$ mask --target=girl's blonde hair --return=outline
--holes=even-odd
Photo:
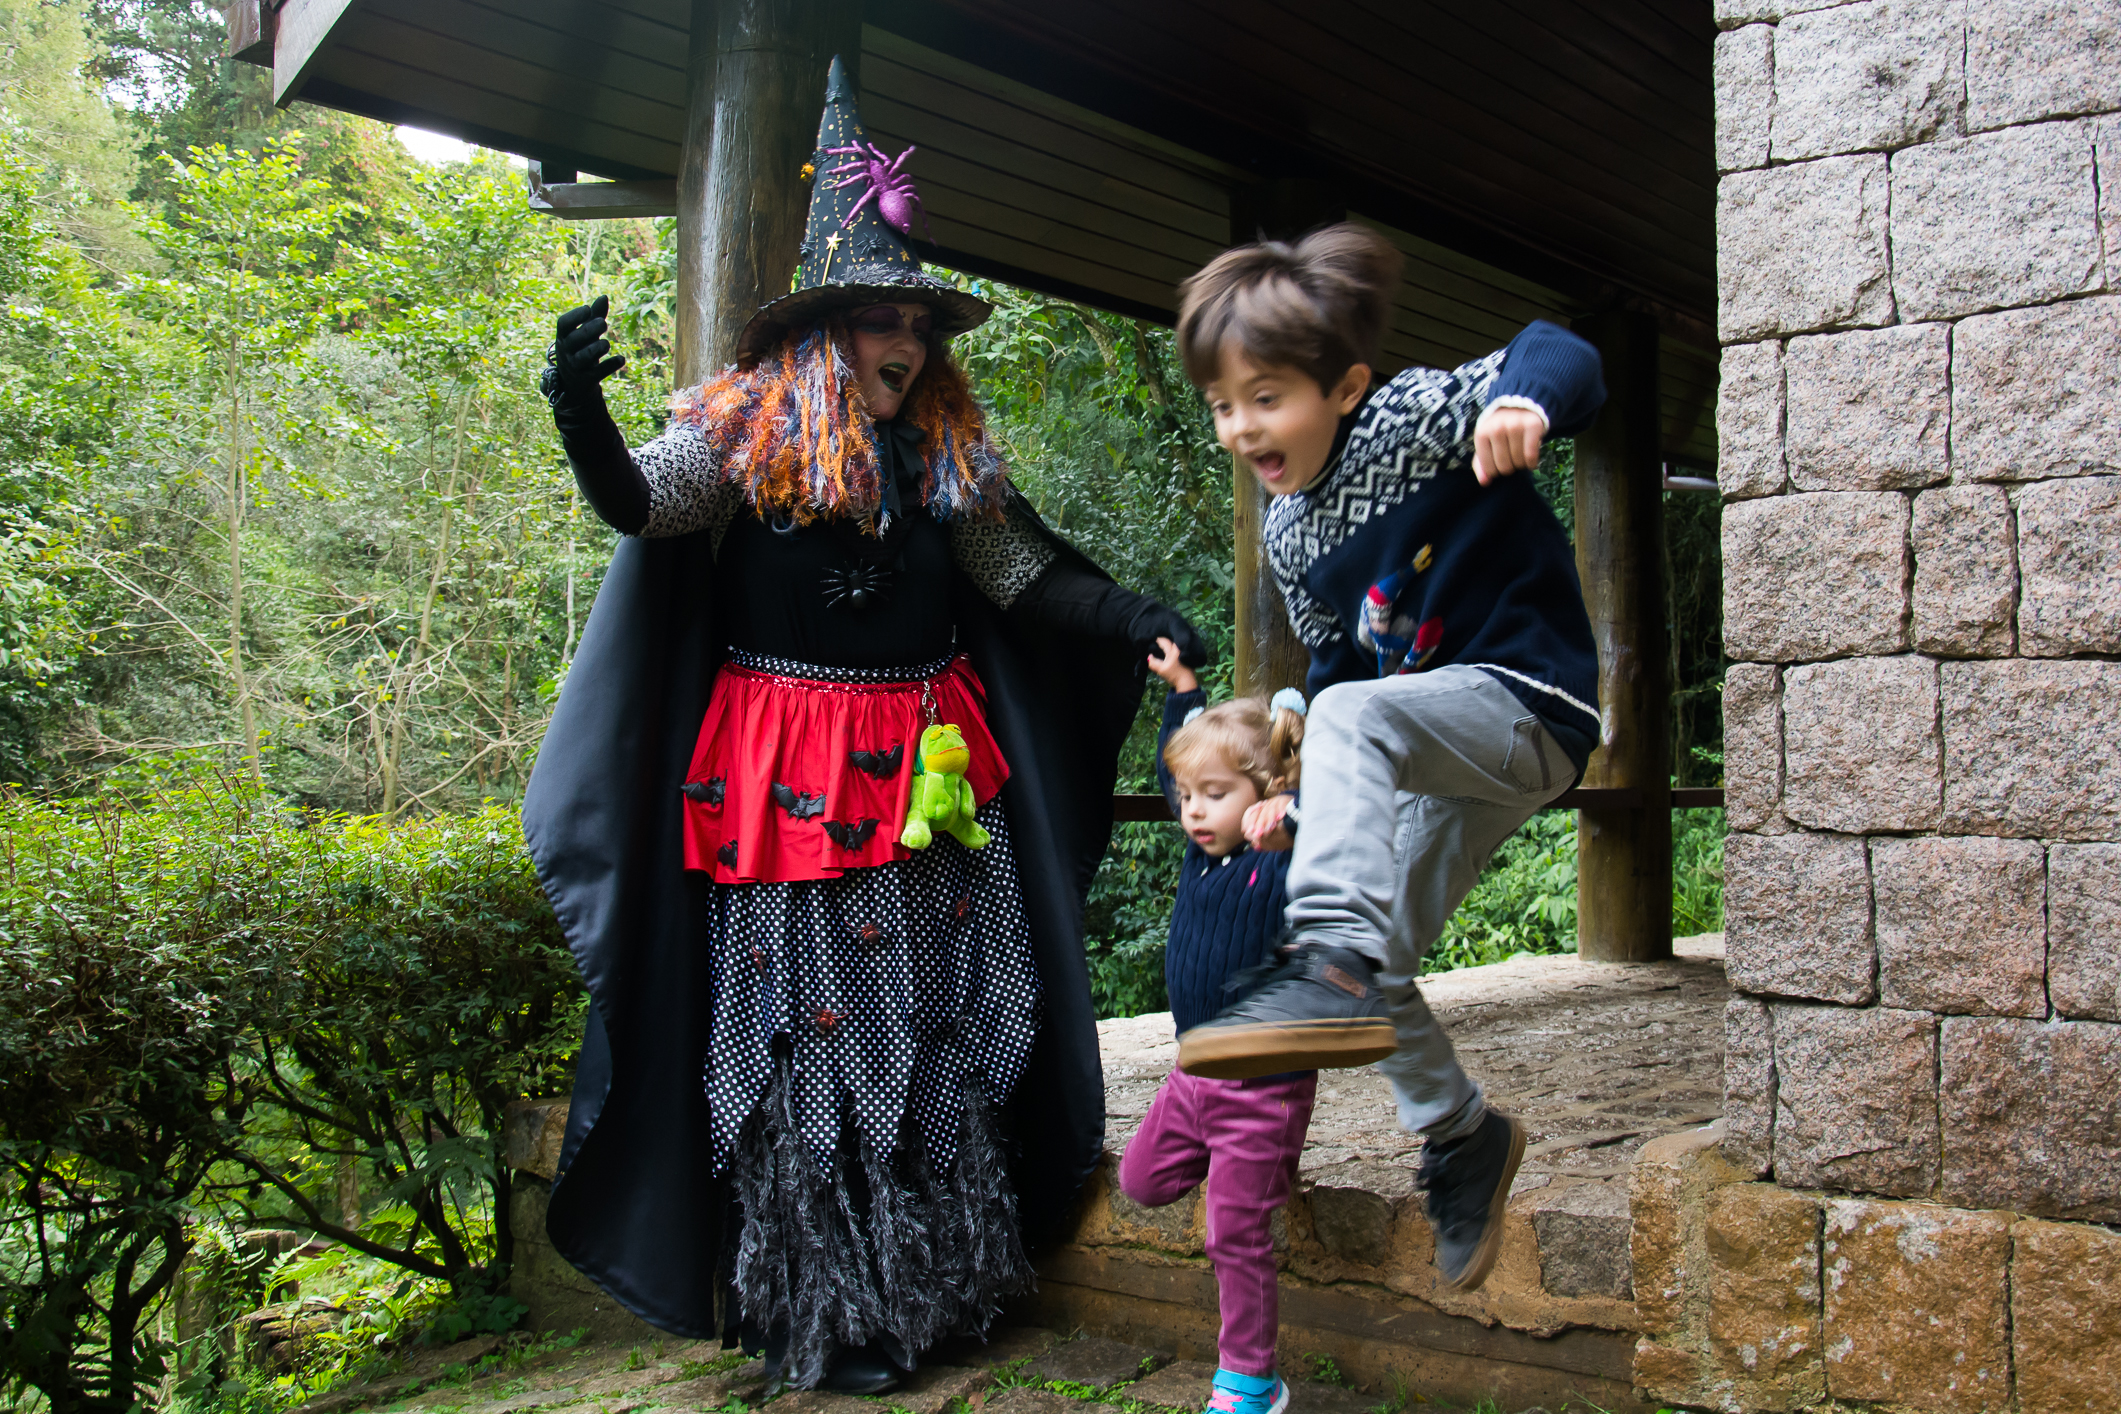
[[[1263,797],[1296,789],[1300,781],[1300,751],[1304,732],[1305,716],[1288,708],[1272,709],[1264,698],[1239,698],[1208,708],[1174,732],[1162,751],[1166,768],[1175,776],[1189,773],[1212,759],[1224,763],[1251,781]]]

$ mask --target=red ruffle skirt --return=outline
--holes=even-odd
[[[990,800],[1009,776],[1007,765],[984,720],[984,688],[965,657],[957,656],[930,680],[898,683],[845,683],[783,676],[726,663],[719,671],[684,786],[685,864],[723,883],[780,882],[834,878],[848,870],[912,857],[900,843],[920,733],[929,722],[924,693],[938,721],[960,727],[972,756],[966,776],[980,805]],[[933,848],[960,848],[939,834]]]

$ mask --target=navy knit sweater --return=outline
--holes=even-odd
[[[1207,1022],[1244,994],[1224,988],[1235,974],[1268,961],[1282,928],[1289,851],[1257,851],[1245,846],[1218,860],[1189,840],[1183,860],[1166,952],[1166,986],[1178,1032]],[[1195,691],[1167,696],[1157,758],[1159,783],[1175,814],[1178,808],[1175,782],[1162,762],[1162,748],[1192,710],[1206,706],[1206,693]]]
[[[1311,651],[1308,695],[1334,684],[1464,663],[1494,676],[1551,730],[1580,773],[1599,738],[1597,653],[1577,577],[1572,545],[1527,472],[1480,487],[1471,469],[1473,428],[1483,409],[1501,397],[1535,401],[1550,419],[1549,436],[1570,436],[1590,426],[1605,398],[1599,355],[1587,342],[1544,321],[1531,323],[1503,350],[1450,371],[1411,367],[1374,391],[1344,424],[1334,457],[1310,488],[1270,503],[1263,538],[1295,630]]]

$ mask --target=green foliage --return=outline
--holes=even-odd
[[[1432,972],[1502,961],[1517,955],[1547,955],[1576,951],[1577,826],[1572,811],[1548,811],[1538,814],[1499,847],[1426,960],[1423,971]],[[1721,809],[1692,809],[1673,812],[1674,849],[1673,888],[1674,930],[1679,937],[1722,930],[1722,847],[1725,819]]]
[[[1543,955],[1574,951],[1577,943],[1576,867],[1577,842],[1574,812],[1546,810],[1534,816],[1498,848],[1423,963],[1425,971],[1441,971],[1499,961],[1518,954]]]
[[[56,1414],[130,1409],[140,1386],[161,1376],[164,1352],[146,1320],[185,1256],[189,1201],[248,1118],[254,1091],[237,1060],[250,1028],[290,1000],[279,935],[265,921],[284,912],[262,887],[285,851],[273,835],[234,830],[194,841],[165,821],[143,822],[111,806],[43,807],[16,800],[5,804],[5,878],[0,895],[0,1159],[10,1180],[0,1199],[0,1349],[8,1378],[42,1390]]]
[[[164,1370],[168,1349],[149,1320],[184,1262],[200,1217],[248,1225],[286,1220],[339,1239],[348,1250],[450,1284],[456,1304],[442,1315],[473,1329],[511,1318],[489,1293],[507,1254],[507,1182],[492,1148],[508,1101],[562,1085],[581,1008],[574,968],[538,891],[513,816],[498,810],[388,830],[371,821],[306,817],[239,786],[170,780],[148,804],[6,798],[0,808],[0,1160],[9,1175],[0,1202],[0,1370],[42,1391],[55,1410],[125,1411]],[[356,1164],[382,1205],[364,1216],[331,1211],[341,1162]]]
[[[958,355],[976,377],[1018,484],[1046,520],[1122,584],[1176,607],[1194,623],[1216,656],[1201,678],[1213,694],[1229,695],[1234,648],[1233,473],[1199,397],[1182,378],[1171,331],[1012,288],[966,281],[997,308],[988,324],[958,340]],[[1093,879],[1084,920],[1093,994],[1100,1016],[1135,1014],[1164,1008],[1163,952],[1184,838],[1168,824],[1131,824],[1115,828],[1111,850]],[[1120,762],[1120,790],[1154,790],[1154,749],[1164,690],[1152,681]]]
[[[1093,1001],[1099,1017],[1128,1016],[1164,1010],[1169,1004],[1165,988],[1164,952],[1186,838],[1172,823],[1126,823],[1114,827],[1110,848],[1092,882],[1086,904],[1084,926]]]
[[[997,306],[990,322],[957,341],[957,351],[991,407],[991,426],[1007,457],[1017,483],[1045,519],[1120,583],[1179,609],[1197,626],[1215,658],[1201,678],[1212,694],[1229,695],[1234,646],[1233,474],[1230,458],[1217,445],[1205,407],[1180,372],[1172,331],[1008,287],[968,281],[970,287]],[[1153,683],[1121,763],[1122,789],[1153,790],[1153,748],[1161,711],[1160,691]]]

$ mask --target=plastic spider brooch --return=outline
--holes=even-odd
[[[850,157],[854,159],[828,171],[827,176],[847,175],[833,185],[833,190],[866,181],[869,187],[841,224],[849,229],[860,210],[874,198],[880,218],[902,234],[910,235],[913,216],[919,215],[924,230],[932,241],[932,232],[910,174],[900,169],[917,147],[909,146],[893,160],[873,144],[858,143],[826,150],[826,155]]]
[[[889,600],[892,571],[884,566],[851,562],[834,569],[828,569],[821,578],[827,607],[846,607],[859,611]]]

